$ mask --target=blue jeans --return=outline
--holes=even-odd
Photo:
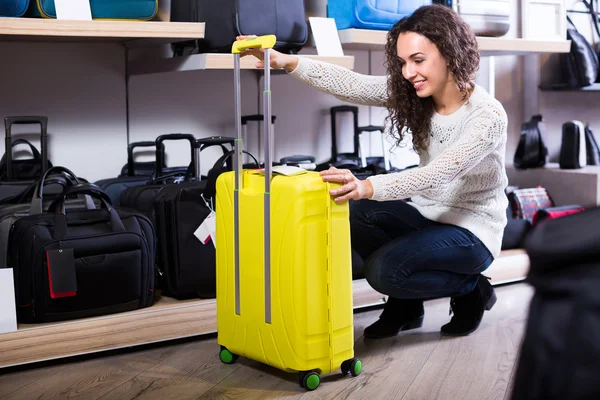
[[[400,299],[427,299],[462,295],[470,293],[476,286],[479,276],[493,261],[493,256],[481,241],[471,232],[461,227],[435,222],[424,217],[413,207],[402,200],[382,202],[367,200],[359,200],[350,202],[351,237],[352,247],[365,260],[364,275],[371,286],[380,293]]]

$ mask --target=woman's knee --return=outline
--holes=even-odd
[[[392,278],[390,275],[390,270],[391,264],[378,254],[374,254],[365,261],[364,266],[364,270],[363,272],[366,280],[373,289],[383,294],[388,295],[393,291],[392,287],[393,285]]]

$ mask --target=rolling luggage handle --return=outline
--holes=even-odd
[[[221,136],[212,136],[206,138],[196,139],[193,146],[194,152],[194,157],[193,161],[194,173],[196,179],[199,180],[201,179],[201,173],[200,169],[201,165],[201,152],[205,149],[209,147],[215,146],[219,146],[222,150],[224,155],[230,152],[224,145],[229,144],[233,150],[235,143],[235,139],[233,138]],[[229,164],[230,168],[231,166],[230,162]]]
[[[179,133],[174,133],[172,134],[167,134],[161,135],[157,137],[155,142],[156,148],[156,168],[155,177],[161,177],[163,172],[163,166],[165,163],[165,151],[163,142],[166,140],[188,140],[190,143],[190,149],[191,159],[193,163],[195,159],[194,143],[196,139],[193,135],[189,134]]]
[[[156,141],[143,141],[139,142],[130,143],[128,146],[127,171],[127,176],[135,176],[135,168],[133,156],[133,150],[137,147],[156,147]],[[164,154],[164,147],[162,150]]]
[[[380,132],[383,136],[385,132],[385,128],[382,126],[367,125],[369,126],[359,127],[358,132],[359,135],[364,132]],[[390,165],[388,156],[388,152],[386,151],[385,144],[384,140],[382,135],[381,141],[382,151],[384,162],[385,169],[389,171]],[[366,157],[362,151],[360,151],[361,162],[363,168],[367,166]]]
[[[48,168],[47,149],[47,117],[43,116],[20,116],[16,117],[5,117],[5,131],[6,129],[5,143],[7,167],[7,181],[11,181],[13,179],[12,146],[12,136],[11,132],[13,124],[39,124],[41,128],[41,145],[42,167],[42,174],[46,172]]]
[[[343,105],[330,108],[332,150],[331,162],[333,163],[337,162],[340,155],[351,156],[358,158],[360,145],[358,131],[358,107],[354,106]],[[354,147],[354,151],[350,153],[339,154],[337,146],[337,129],[336,114],[350,112],[353,114],[353,129],[354,135],[353,139]]]
[[[235,122],[237,137],[235,142],[234,157],[235,180],[234,187],[234,251],[235,273],[235,314],[240,316],[240,281],[239,274],[240,270],[239,247],[239,192],[243,187],[242,172],[242,135],[240,65],[240,55],[241,51],[252,48],[264,48],[264,79],[263,100],[264,118],[263,122],[265,159],[264,227],[264,258],[265,268],[264,272],[265,286],[265,323],[271,323],[270,269],[270,185],[272,166],[272,149],[271,136],[272,124],[268,123],[271,119],[272,114],[271,105],[270,76],[270,50],[276,43],[276,35],[266,35],[258,37],[253,37],[233,42],[232,51],[234,55],[234,98]]]
[[[264,114],[255,114],[251,115],[241,116],[242,134],[242,143],[248,143],[248,122],[263,122],[266,120]],[[271,115],[271,125],[272,125],[270,134],[272,139],[274,132],[274,125],[276,120],[276,116]],[[258,156],[260,159],[260,134],[258,140]],[[241,163],[244,165],[244,162]],[[249,161],[247,158],[247,162]]]

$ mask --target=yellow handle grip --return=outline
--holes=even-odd
[[[269,48],[273,48],[276,42],[276,35],[262,35],[264,36],[253,37],[242,40],[235,41],[232,46],[232,53],[235,54],[241,53],[244,50],[252,48],[261,48],[265,49]]]

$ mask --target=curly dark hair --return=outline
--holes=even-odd
[[[404,138],[404,129],[408,128],[413,136],[413,146],[416,152],[420,153],[428,148],[430,123],[434,108],[432,97],[422,98],[418,97],[413,85],[402,76],[402,65],[397,53],[397,43],[400,33],[413,32],[424,36],[436,45],[442,56],[449,64],[449,68],[463,96],[463,101],[467,98],[469,89],[474,83],[476,73],[479,67],[480,57],[477,41],[475,35],[467,23],[454,11],[446,6],[435,4],[418,8],[413,14],[398,21],[388,33],[385,51],[386,55],[386,66],[389,76],[387,89],[388,101],[386,106],[388,111],[388,118],[391,123],[391,132],[399,146]]]

